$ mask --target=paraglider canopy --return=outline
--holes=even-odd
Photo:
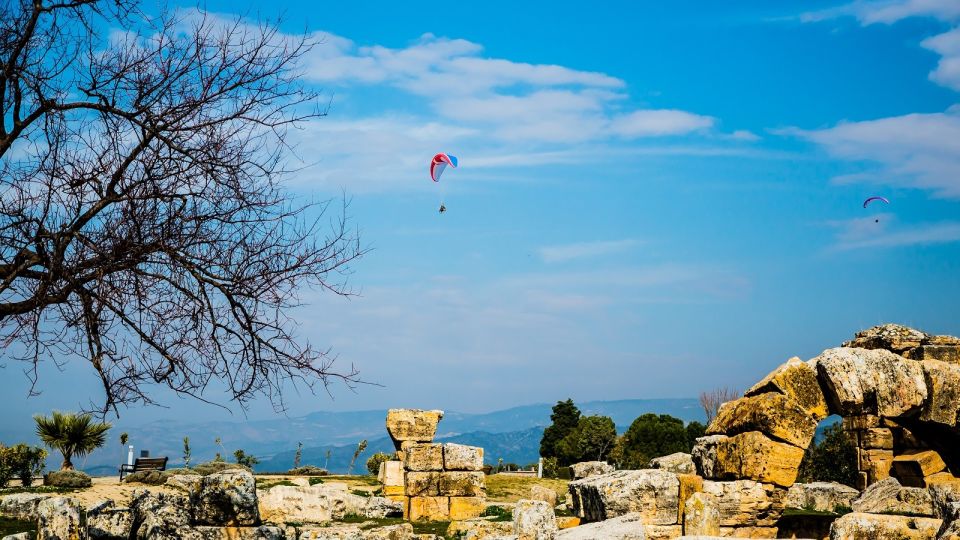
[[[444,153],[437,153],[432,159],[430,165],[430,174],[431,178],[434,182],[438,182],[443,172],[448,164],[455,169],[458,165],[458,159],[454,156]]]
[[[889,204],[889,200],[884,197],[877,196],[873,196],[868,198],[864,201],[863,206],[865,209],[872,202],[877,200],[882,201],[885,203]]]

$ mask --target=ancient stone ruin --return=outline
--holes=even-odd
[[[405,518],[413,521],[420,520],[441,521],[469,519],[479,516],[486,506],[485,480],[483,470],[483,448],[449,443],[441,444],[433,443],[437,425],[444,413],[440,410],[390,409],[385,424],[397,450],[397,460],[383,463],[379,472],[385,495],[403,504]]]
[[[805,362],[793,357],[736,399],[723,405],[690,455],[696,474],[691,474],[690,463],[680,455],[654,461],[651,469],[607,473],[576,480],[569,485],[574,514],[591,524],[573,528],[582,535],[589,526],[597,538],[634,538],[613,533],[628,523],[641,523],[645,538],[653,539],[695,535],[727,537],[867,539],[890,538],[960,539],[960,379],[960,339],[948,336],[933,336],[903,326],[885,325],[856,334],[855,339]],[[856,487],[830,483],[796,484],[797,474],[805,451],[812,442],[819,422],[831,415],[841,415],[844,428],[857,447],[859,478]]]

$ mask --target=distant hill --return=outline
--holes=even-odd
[[[159,421],[136,425],[117,422],[111,432],[108,447],[91,454],[80,467],[94,472],[113,471],[126,456],[126,451],[117,444],[115,434],[128,432],[137,452],[147,448],[153,456],[170,456],[170,467],[182,463],[183,437],[189,437],[194,462],[210,460],[219,452],[229,461],[234,450],[241,449],[260,458],[259,470],[285,470],[291,468],[298,441],[304,444],[303,463],[324,466],[326,449],[331,449],[330,469],[345,472],[358,440],[368,439],[367,457],[376,451],[392,451],[385,429],[386,409],[373,410],[341,412],[319,411],[299,417],[239,422],[192,422],[184,419]],[[550,424],[551,403],[539,403],[478,414],[447,411],[438,428],[437,439],[484,446],[488,460],[494,463],[501,456],[505,462],[528,463],[536,460],[541,429]],[[687,421],[704,421],[704,415],[696,399],[680,398],[676,399],[645,399],[583,402],[577,404],[583,413],[610,416],[622,432],[637,416],[649,412],[672,415]],[[0,442],[11,444],[22,441],[36,441],[30,425],[23,433],[3,432]],[[216,437],[222,438],[222,448],[213,444]]]

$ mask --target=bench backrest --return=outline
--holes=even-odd
[[[164,470],[168,459],[166,456],[161,458],[136,458],[134,466],[134,471],[153,470]]]

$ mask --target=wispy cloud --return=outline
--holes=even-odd
[[[960,4],[955,0],[881,0],[867,1],[860,0],[828,9],[804,13],[801,17],[803,21],[814,22],[841,17],[854,16],[864,25],[880,23],[891,24],[906,18],[919,16],[932,17],[947,21],[960,19]]]
[[[563,245],[540,247],[538,252],[543,261],[549,263],[564,262],[576,259],[600,257],[625,251],[637,245],[638,241],[634,239],[623,239],[621,240],[613,240],[575,243]]]
[[[868,121],[843,123],[831,128],[820,130],[785,130],[780,133],[797,135],[822,145],[831,155],[845,160],[865,162],[874,165],[873,170],[837,178],[843,182],[865,182],[930,190],[940,197],[960,198],[960,110],[951,109],[943,113],[911,114]]]
[[[929,76],[932,81],[960,92],[960,26],[947,32],[924,40],[921,45],[926,48],[938,53],[941,57],[935,70],[931,72]],[[960,0],[955,4],[960,6]]]
[[[838,231],[830,251],[847,251],[863,249],[876,249],[960,242],[960,222],[955,221],[921,224],[905,227],[897,227],[893,214],[880,214],[873,217],[847,220],[828,223]]]

